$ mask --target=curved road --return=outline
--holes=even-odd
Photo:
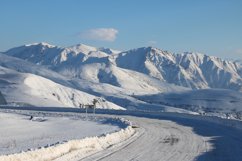
[[[128,116],[123,116],[138,125],[136,136],[121,144],[110,148],[98,153],[83,159],[85,161],[93,161],[97,160],[104,161],[189,161],[193,160],[204,161],[242,161],[242,135],[241,131],[221,125],[205,121],[197,120],[186,118],[168,117],[152,119],[151,118]]]
[[[169,113],[149,112],[149,113],[137,111],[113,111],[97,110],[96,112],[100,114],[105,114],[105,116],[123,117],[130,120],[138,126],[137,131],[133,137],[122,143],[116,145],[85,158],[82,158],[83,161],[189,161],[193,160],[202,161],[242,161],[242,131],[229,126],[233,126],[242,127],[242,122],[237,121],[225,120],[213,117],[196,116],[192,115]],[[36,108],[31,107],[29,110],[59,112],[70,112],[79,116],[79,112],[86,112],[79,109],[59,108]],[[17,107],[4,107],[7,109],[14,109]]]

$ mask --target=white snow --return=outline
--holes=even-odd
[[[52,47],[56,47],[55,46],[50,44],[46,42],[42,42],[40,43],[36,43],[26,44],[25,46],[27,47],[39,45],[44,46],[46,46],[50,48]]]
[[[45,43],[42,43],[10,49],[5,54],[17,57],[37,64],[46,65],[53,70],[54,70],[66,75],[70,70],[68,77],[77,77],[81,75],[81,69],[83,65],[95,65],[95,63],[106,64],[104,65],[112,64],[118,67],[140,72],[163,81],[174,84],[195,89],[214,88],[223,88],[236,90],[240,91],[242,87],[241,73],[242,69],[241,65],[231,61],[226,61],[213,56],[209,56],[198,53],[194,53],[188,52],[180,54],[175,54],[152,47],[148,47],[135,49],[124,52],[120,52],[106,48],[97,48],[82,44],[75,45],[70,47],[64,48],[50,46]]]
[[[228,88],[236,90],[240,90],[241,86],[241,67],[237,66],[234,62],[228,61],[223,60],[218,58],[197,53],[174,54],[154,48],[148,47],[150,48],[140,48],[121,53],[116,56],[116,64],[120,67],[137,71],[144,73],[166,82],[171,83],[182,86],[189,87],[196,89],[205,88]]]
[[[14,102],[20,105],[51,106],[70,106],[78,107],[80,103],[90,104],[90,101],[96,97],[103,97],[106,101],[99,105],[100,108],[131,109],[174,111],[177,112],[199,112],[204,113],[204,108],[201,112],[200,107],[205,107],[207,112],[210,110],[226,114],[232,111],[239,111],[240,107],[240,102],[229,102],[231,97],[223,97],[225,100],[216,105],[208,99],[203,99],[203,101],[196,101],[195,106],[199,106],[199,109],[194,109],[194,103],[183,103],[186,102],[191,102],[190,95],[186,95],[185,97],[179,96],[179,99],[186,99],[177,104],[166,100],[155,100],[157,95],[170,93],[183,95],[192,88],[199,89],[219,88],[240,91],[242,84],[242,66],[231,61],[226,61],[219,58],[198,53],[189,53],[175,54],[152,47],[141,48],[130,50],[125,52],[115,53],[112,49],[91,47],[91,46],[80,44],[64,48],[46,44],[47,43],[39,43],[26,46],[17,47],[9,50],[3,54],[0,54],[0,65],[4,74],[0,77],[3,81],[1,89],[3,94],[9,102]],[[146,97],[147,95],[154,96],[153,101],[142,99],[136,96]],[[213,95],[216,93],[212,90],[207,90],[206,95]],[[12,57],[12,56],[27,60],[28,62]],[[167,103],[168,106],[159,103],[160,101]],[[12,74],[8,75],[8,73],[12,70]],[[229,110],[222,110],[229,107]],[[181,110],[181,105],[185,107]],[[234,116],[228,116],[229,119]],[[170,106],[178,106],[176,108]]]
[[[172,161],[181,160],[226,160],[241,161],[242,145],[241,137],[242,123],[236,120],[242,120],[242,66],[239,62],[226,61],[219,58],[198,53],[189,52],[177,54],[151,47],[138,48],[123,52],[107,48],[99,48],[81,44],[63,48],[43,42],[16,47],[0,54],[0,104],[7,104],[9,106],[1,105],[2,111],[11,113],[0,113],[0,160],[7,161],[24,160],[54,160],[58,161],[69,160],[108,160],[112,161],[133,160],[168,160]],[[128,123],[112,118],[106,115],[98,116],[89,116],[87,120],[84,114],[70,112],[81,112],[82,110],[69,108],[77,108],[81,105],[92,105],[94,99],[98,99],[97,108],[104,109],[115,109],[115,111],[96,110],[98,112],[110,114],[114,113],[132,121],[137,128],[136,132]],[[37,112],[25,110],[34,110],[34,106],[41,111],[51,109],[52,112]]]
[[[236,65],[233,61],[225,61],[216,57],[204,55],[199,53],[191,53],[187,52],[182,54],[175,54],[155,48],[150,47],[146,48],[140,48],[120,53],[111,53],[112,49],[106,50],[103,48],[98,48],[80,44],[65,48],[55,47],[49,47],[44,43],[35,44],[11,49],[4,53],[6,54],[30,61],[37,64],[41,64],[51,66],[51,68],[55,67],[54,70],[60,71],[65,68],[62,66],[68,67],[72,66],[72,68],[78,65],[78,66],[84,63],[93,64],[93,61],[85,61],[95,57],[99,63],[103,62],[103,57],[107,57],[110,59],[116,59],[111,62],[115,62],[118,67],[129,69],[147,74],[166,82],[188,87],[197,88],[206,88],[210,87],[225,88],[230,88],[240,90],[241,77],[241,66]],[[78,69],[72,76],[78,75],[79,70]],[[90,53],[96,53],[96,55],[89,56]],[[211,77],[205,73],[209,73],[213,75]],[[240,86],[233,85],[235,84]]]
[[[81,72],[81,79],[70,79],[43,67],[35,65],[25,61],[5,55],[0,54],[0,62],[1,70],[3,74],[0,78],[8,82],[1,87],[4,93],[7,97],[7,101],[16,103],[19,105],[53,106],[79,106],[77,101],[86,102],[86,97],[81,98],[79,97],[73,101],[72,99],[72,93],[89,93],[98,97],[102,96],[106,98],[115,97],[111,99],[107,99],[106,105],[104,101],[100,107],[122,109],[113,104],[114,103],[122,107],[135,106],[129,102],[136,102],[138,101],[129,95],[138,94],[152,94],[161,92],[178,91],[187,90],[187,89],[161,82],[144,74],[129,70],[123,69],[113,66],[109,68],[104,65],[100,64],[85,65],[80,68]],[[71,70],[66,70],[66,73],[71,74]],[[58,97],[65,98],[58,101]],[[26,78],[27,85],[23,83]],[[93,97],[87,100],[92,100],[95,96],[91,96]],[[34,81],[38,82],[33,86]],[[35,75],[27,74],[27,73],[32,73]],[[58,89],[62,89],[63,93]],[[56,89],[52,87],[59,87]],[[27,80],[33,80],[31,82]]]
[[[96,98],[100,100],[97,104],[97,108],[118,109],[124,109],[119,106],[100,98],[78,90],[61,85],[42,77],[36,75],[24,73],[20,73],[0,66],[0,72],[2,73],[0,79],[2,83],[0,85],[0,89],[5,96],[8,103],[21,106],[25,105],[30,106],[41,106],[46,107],[44,106],[64,107],[62,106],[69,107],[79,107],[81,103],[84,105],[91,104],[94,99]]]
[[[185,114],[163,113],[155,112],[151,113],[139,112],[135,111],[130,114],[141,117],[126,116],[122,116],[137,124],[138,135],[134,137],[129,141],[111,148],[105,150],[99,153],[95,154],[83,159],[84,161],[103,160],[113,161],[132,160],[152,161],[163,160],[175,161],[180,160],[184,161],[199,160],[227,160],[240,161],[242,158],[241,154],[242,142],[240,138],[241,134],[242,125],[240,121],[222,119],[215,117],[209,117],[190,115]],[[239,130],[235,129],[233,125],[238,125]]]
[[[25,111],[21,115],[5,113],[0,113],[1,122],[0,125],[1,127],[0,132],[1,136],[0,141],[0,154],[10,154],[12,155],[4,155],[0,156],[0,161],[21,160],[53,160],[68,153],[68,157],[71,152],[78,153],[78,157],[83,157],[104,149],[112,145],[125,140],[129,137],[133,135],[134,131],[129,125],[129,123],[109,118],[96,117],[94,118],[90,116],[88,122],[83,116],[75,114],[51,113],[45,113],[31,112],[29,113]],[[33,119],[30,120],[30,116],[34,116]],[[11,153],[19,152],[16,154],[12,154]],[[26,150],[31,149],[30,152]]]
[[[204,55],[199,53],[191,53],[175,54],[152,47],[141,48],[119,53],[112,53],[112,49],[91,47],[87,45],[81,44],[65,48],[58,47],[54,47],[45,43],[40,43],[11,49],[4,54],[0,54],[0,66],[6,70],[4,74],[0,77],[5,83],[0,89],[8,102],[16,102],[13,104],[22,105],[49,106],[62,106],[77,107],[81,104],[90,104],[95,97],[103,97],[106,101],[99,104],[98,107],[100,108],[156,110],[178,112],[208,114],[209,111],[211,115],[218,114],[222,117],[229,118],[241,118],[240,106],[242,102],[236,100],[231,102],[231,97],[214,98],[214,100],[220,100],[224,99],[224,101],[211,101],[211,99],[203,98],[201,102],[192,98],[193,94],[185,95],[186,91],[190,92],[190,88],[226,88],[240,91],[242,80],[241,78],[242,70],[241,66],[236,63],[229,61],[225,61],[216,57]],[[161,99],[155,95],[165,95],[168,93],[178,94],[180,101]],[[197,97],[201,97],[208,94],[209,98],[217,93],[212,90],[207,90],[203,95],[198,94]],[[35,65],[6,55],[14,56],[40,65]],[[9,69],[15,70],[12,74],[8,75]],[[154,98],[149,100],[142,98],[148,96]],[[49,69],[44,68],[43,65],[49,68]],[[33,75],[25,73],[32,73]],[[185,86],[189,88],[180,87]]]
[[[132,123],[136,127],[136,132],[129,126],[123,130],[110,134],[104,136],[87,138],[80,140],[72,140],[61,144],[39,149],[6,156],[0,156],[0,160],[6,161],[11,160],[51,160],[62,161],[71,160],[73,161],[82,159],[86,161],[99,160],[108,160],[113,161],[132,160],[132,159],[148,161],[163,160],[169,160],[174,161],[182,159],[183,161],[187,161],[203,159],[208,160],[219,160],[223,159],[237,161],[241,161],[241,151],[242,147],[240,136],[242,133],[242,126],[241,121],[223,119],[215,117],[210,117],[195,115],[167,113],[134,111],[117,111],[117,114],[121,113],[125,119],[132,121]],[[73,118],[77,122],[79,114],[67,113],[53,113],[44,112],[46,119],[54,115],[54,120],[65,117],[69,118]],[[35,113],[41,116],[41,113],[28,111],[27,114],[33,114]],[[42,120],[43,117],[39,117],[33,120]],[[10,116],[11,119],[16,119],[16,116]],[[234,150],[230,150],[232,146]],[[28,117],[31,115],[25,116],[23,117]],[[25,112],[19,112],[24,114]],[[39,124],[42,122],[36,122]],[[128,122],[126,125],[130,125]]]

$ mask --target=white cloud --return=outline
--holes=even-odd
[[[111,41],[109,42],[115,41],[116,38],[118,33],[118,30],[113,28],[95,28],[97,29],[92,29],[85,31],[80,34],[81,38],[93,40],[106,41]]]

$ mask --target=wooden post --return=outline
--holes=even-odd
[[[87,119],[87,110],[88,106],[86,104],[86,121]]]

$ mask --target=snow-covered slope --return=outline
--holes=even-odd
[[[25,105],[42,106],[75,107],[79,107],[81,103],[82,105],[92,104],[93,99],[97,98],[99,100],[97,104],[97,108],[118,109],[123,109],[123,108],[110,102],[109,102],[102,98],[98,98],[94,96],[84,92],[68,87],[61,85],[50,80],[46,78],[32,74],[26,73],[22,73],[9,69],[0,66],[0,71],[1,75],[0,80],[0,90],[3,94],[8,103],[21,106]]]
[[[57,73],[42,66],[33,64],[33,63],[25,61],[21,59],[10,56],[3,54],[0,53],[0,66],[17,71],[18,72],[25,73],[29,73],[41,76],[46,78],[63,85],[66,86],[72,86],[68,78],[64,77],[64,76]]]
[[[69,74],[72,73],[78,74],[77,78],[82,79],[84,79],[92,82],[105,84],[109,84],[126,90],[127,93],[151,93],[164,92],[169,91],[184,90],[185,88],[180,87],[162,82],[148,76],[144,74],[130,70],[120,68],[113,65],[100,62],[101,63],[96,63],[86,64],[79,66],[75,66],[59,68],[57,71],[65,75],[70,76]]]

